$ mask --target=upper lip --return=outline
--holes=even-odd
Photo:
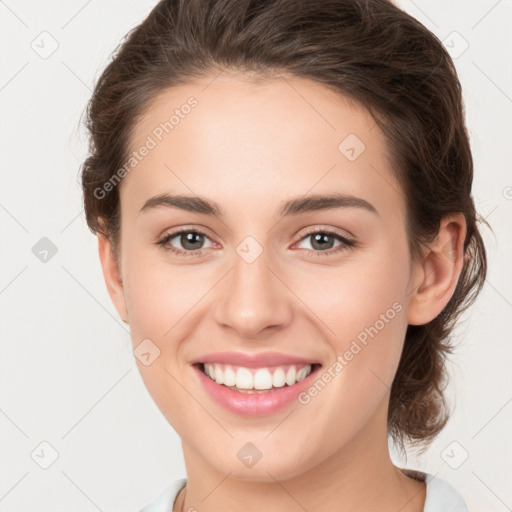
[[[301,357],[275,352],[267,352],[252,354],[237,352],[228,351],[222,352],[211,353],[200,357],[194,360],[191,364],[208,363],[222,363],[251,368],[267,367],[291,364],[321,364],[316,360],[306,359]]]

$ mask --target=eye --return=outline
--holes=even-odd
[[[155,243],[166,250],[178,255],[189,256],[200,254],[203,249],[215,246],[204,232],[194,229],[183,229],[173,233],[167,234],[160,240]],[[357,246],[356,242],[346,237],[334,232],[317,228],[307,233],[296,245],[304,241],[310,240],[310,248],[305,248],[307,255],[330,255]],[[205,241],[210,241],[210,245],[204,246]],[[181,245],[181,248],[176,246],[175,244]],[[334,247],[338,247],[333,250],[330,250]],[[337,246],[334,245],[338,242]]]
[[[309,232],[305,237],[303,237],[299,243],[305,240],[309,240],[310,248],[306,247],[307,254],[322,255],[330,255],[356,246],[356,242],[348,238],[337,233],[322,229],[317,229]],[[339,244],[336,249],[330,250],[335,246],[336,240]]]
[[[193,255],[205,248],[204,244],[205,240],[209,240],[206,234],[197,230],[182,230],[166,235],[156,243],[165,249],[177,254],[184,255]],[[170,243],[174,240],[177,240],[173,243],[181,244],[182,248],[177,248]]]

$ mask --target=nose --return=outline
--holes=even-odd
[[[255,261],[249,263],[237,255],[234,259],[234,267],[223,281],[223,285],[217,292],[215,308],[215,321],[224,328],[231,328],[238,337],[254,339],[286,327],[291,322],[293,313],[292,302],[293,295],[285,285],[286,279],[279,275],[279,270],[270,265],[264,251]]]

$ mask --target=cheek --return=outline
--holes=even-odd
[[[195,314],[195,306],[213,285],[208,281],[208,276],[193,266],[181,266],[166,264],[165,259],[161,257],[156,258],[150,254],[146,254],[142,251],[132,250],[125,263],[126,275],[125,293],[131,331],[139,336],[152,337],[163,340],[176,337],[185,324],[184,320]],[[216,276],[210,276],[210,281]]]
[[[202,417],[207,423],[210,419],[191,397],[189,387],[183,385],[191,378],[192,369],[183,363],[183,341],[188,339],[197,323],[194,318],[200,310],[198,302],[208,289],[207,284],[192,271],[184,271],[184,267],[173,267],[162,262],[148,261],[134,251],[126,264],[126,282],[125,289],[132,343],[136,353],[138,345],[144,340],[151,340],[151,345],[158,355],[150,365],[146,366],[136,357],[136,363],[145,386],[155,403],[169,422],[180,434],[191,435],[198,435],[191,426],[197,424],[197,418]],[[209,427],[213,429],[219,426],[212,421]]]
[[[315,325],[324,324],[324,331],[335,348],[343,349],[347,341],[352,339],[372,326],[376,326],[378,331],[389,333],[394,329],[403,330],[403,315],[397,314],[405,309],[405,294],[408,278],[408,260],[403,255],[376,249],[373,253],[368,253],[361,257],[355,255],[337,267],[308,267],[302,272],[290,273],[289,280],[290,286],[312,312],[311,319],[316,317]]]
[[[353,395],[359,395],[359,399],[365,399],[377,391],[387,392],[391,386],[399,361],[407,327],[406,302],[406,292],[409,264],[407,248],[404,243],[403,250],[396,250],[397,246],[387,247],[382,246],[366,253],[364,257],[354,256],[347,264],[335,269],[319,269],[313,274],[305,274],[294,282],[294,289],[316,316],[316,325],[321,327],[333,353],[332,362],[337,357],[343,367],[342,371],[333,373],[342,377],[335,379],[342,388],[353,390]]]
[[[315,414],[315,425],[322,425],[321,431],[326,432],[326,436],[333,444],[341,446],[360,430],[378,410],[383,410],[399,363],[407,323],[403,298],[399,293],[402,285],[400,276],[389,273],[368,272],[367,276],[360,278],[352,274],[327,285],[323,293],[309,294],[304,300],[334,332],[324,329],[325,337],[332,350],[331,363],[301,398],[306,415]]]

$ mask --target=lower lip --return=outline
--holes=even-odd
[[[199,366],[193,365],[196,371],[202,384],[211,397],[220,405],[233,412],[242,415],[255,417],[273,414],[289,405],[295,401],[300,393],[305,391],[310,385],[320,367],[316,367],[307,377],[292,386],[284,386],[275,390],[264,393],[251,394],[239,392],[217,383],[206,375]]]

